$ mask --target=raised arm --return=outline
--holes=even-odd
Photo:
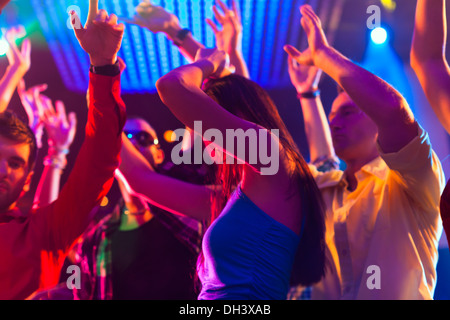
[[[31,43],[29,39],[25,39],[20,50],[17,46],[15,40],[24,35],[25,29],[21,26],[7,30],[5,38],[8,43],[9,48],[6,54],[9,62],[9,66],[6,69],[5,73],[0,81],[0,113],[6,110],[13,94],[20,81],[28,71],[31,63],[30,59],[31,49]]]
[[[128,192],[132,194],[135,193],[145,198],[151,203],[167,211],[180,215],[184,215],[202,221],[209,221],[211,214],[211,202],[212,190],[207,187],[188,183],[157,173],[127,138],[123,134],[123,145],[121,155],[122,160],[119,168],[129,187]],[[175,193],[177,200],[173,201]]]
[[[320,97],[320,93],[318,86],[322,71],[316,67],[312,66],[304,66],[299,64],[292,58],[288,56],[288,69],[291,81],[297,92],[303,114],[305,130],[308,142],[310,157],[310,162],[314,164],[324,160],[337,160],[332,143],[330,128],[328,122]]]
[[[245,120],[228,111],[202,91],[201,86],[205,79],[212,77],[223,77],[231,72],[226,52],[215,49],[201,49],[198,54],[196,62],[177,68],[159,79],[156,85],[158,92],[163,102],[180,121],[211,142],[215,149],[226,152],[227,156],[236,158],[239,163],[245,163],[251,166],[255,171],[264,175],[264,168],[267,164],[262,163],[261,157],[253,157],[251,146],[248,142],[241,148],[227,143],[228,132],[245,132],[256,133],[254,144],[258,146],[264,145],[273,152],[280,152],[280,147],[277,138],[274,134],[254,123]],[[221,135],[222,141],[204,135],[210,128]],[[196,121],[201,122],[202,132],[199,132],[195,125]],[[230,145],[230,149],[225,148]]]
[[[446,5],[444,0],[418,0],[417,3],[415,25],[410,56],[410,63],[416,74],[431,106],[446,131],[450,133],[450,69],[446,60],[445,54],[447,34],[446,13]]]
[[[358,66],[329,45],[322,29],[320,20],[309,5],[303,5],[300,10],[303,16],[301,23],[308,37],[309,49],[302,53],[293,47],[288,45],[285,49],[291,57],[301,64],[306,65],[313,65],[321,69],[338,83],[362,111],[374,121],[378,128],[378,137],[379,145],[385,153],[397,152],[418,135],[418,130],[412,113],[406,101],[396,90],[383,80],[364,69]]]
[[[90,9],[86,26],[74,31],[82,47],[89,55],[92,66],[90,74],[89,91],[89,109],[84,141],[77,156],[74,166],[67,181],[61,191],[57,200],[47,207],[37,209],[48,217],[45,221],[37,220],[42,226],[42,230],[47,230],[49,235],[49,249],[66,249],[84,230],[88,224],[91,211],[108,192],[114,179],[114,173],[119,164],[121,145],[121,135],[126,116],[125,107],[120,95],[120,70],[116,62],[123,35],[124,25],[117,25],[117,18],[114,14],[110,16],[103,10],[98,10],[98,0],[90,0]],[[72,21],[76,26],[77,15],[72,11]]]
[[[147,29],[153,33],[157,33],[161,32],[165,34],[167,38],[174,42],[178,47],[181,53],[190,61],[194,61],[198,49],[205,47],[195,39],[190,32],[185,33],[181,26],[178,18],[173,14],[167,11],[163,7],[154,5],[148,0],[143,0],[136,8],[136,13],[132,19],[122,19],[129,23],[136,24]]]
[[[37,188],[34,199],[34,207],[41,207],[49,204],[57,199],[60,189],[60,179],[66,164],[66,156],[73,141],[76,131],[76,114],[72,112],[67,117],[64,105],[61,101],[56,101],[56,111],[51,100],[41,93],[47,89],[47,84],[37,85],[26,90],[23,78],[19,84],[17,90],[23,106],[28,116],[30,126],[35,134],[40,149],[43,130],[44,126],[47,132],[48,146],[48,152],[44,162],[44,169]]]
[[[42,103],[45,109],[42,120],[48,139],[48,150],[47,155],[44,159],[44,169],[38,186],[36,192],[34,200],[34,205],[39,206],[44,206],[50,204],[58,198],[60,187],[60,180],[67,163],[66,156],[69,152],[70,147],[75,137],[77,121],[76,114],[72,112],[66,115],[65,107],[63,101],[57,101],[54,108],[50,99],[43,97]]]
[[[243,57],[242,48],[242,24],[240,11],[237,2],[234,0],[232,2],[232,9],[228,8],[221,0],[216,0],[222,12],[222,14],[217,6],[213,6],[213,12],[216,19],[221,26],[221,30],[211,19],[207,19],[206,21],[213,31],[215,35],[217,48],[226,52],[230,58],[230,64],[235,67],[235,73],[249,79],[250,77],[247,65]]]

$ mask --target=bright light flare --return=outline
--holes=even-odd
[[[4,56],[7,52],[9,49],[9,45],[7,41],[5,39],[1,38],[0,41],[0,56]]]
[[[387,31],[383,28],[382,27],[378,27],[374,29],[373,29],[371,33],[371,37],[372,41],[376,44],[382,44],[386,42],[388,37]]]

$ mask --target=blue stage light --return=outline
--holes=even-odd
[[[371,31],[371,40],[376,44],[383,44],[387,41],[388,35],[386,29],[385,29],[381,27],[377,27]]]
[[[252,22],[253,8],[253,1],[243,1],[240,7],[241,9],[242,22],[243,28],[243,33],[242,48],[244,59],[250,67],[250,50],[253,32],[252,33],[252,28],[253,20]]]
[[[174,46],[170,46],[171,48],[170,56],[171,58],[171,69],[178,67],[181,65],[180,58],[179,50]],[[173,0],[166,0],[165,3],[165,9],[170,12],[177,14],[177,11],[175,7],[174,2]]]
[[[209,26],[205,26],[205,41],[204,43],[206,47],[211,48],[215,46],[215,43],[214,34],[212,30]],[[212,20],[213,20],[213,13],[211,9],[212,7],[215,2],[215,0],[204,0],[204,19],[208,18]]]
[[[281,3],[277,0],[271,0],[268,5],[268,14],[269,18],[267,22],[266,30],[264,40],[264,44],[263,65],[268,65],[272,62],[273,51],[275,44],[275,37],[278,25],[277,26],[278,8]],[[261,70],[261,74],[260,78],[262,83],[267,83],[271,75],[270,70]]]
[[[286,43],[288,43],[287,38],[288,35],[289,21],[285,19],[280,19],[277,23],[277,33],[275,41],[276,42],[274,62],[273,65],[273,71],[271,77],[279,78],[283,74],[287,75],[287,68],[282,69],[284,68],[281,66],[285,65],[286,60],[286,56],[282,54],[277,54],[283,51],[283,48]],[[293,8],[294,3],[290,1],[284,1],[281,7],[281,17],[288,17],[290,13]]]
[[[254,17],[254,21],[253,38],[251,51],[251,59],[247,61],[249,65],[250,75],[252,79],[257,79],[261,70],[260,61],[262,54],[263,42],[264,38],[264,28],[266,12],[266,1],[256,1],[256,12]]]
[[[302,36],[300,30],[298,7],[304,0],[289,1],[235,0],[239,3],[243,27],[243,55],[249,67],[250,75],[253,80],[265,87],[285,86],[290,84],[285,61],[287,57],[281,47],[287,43],[297,44]],[[87,16],[89,2],[84,0],[30,0],[61,76],[67,88],[81,93],[85,92],[88,85],[89,58],[79,45],[70,26],[68,10],[71,6],[77,7],[83,25]],[[154,92],[156,80],[173,69],[188,62],[179,52],[178,48],[161,33],[154,34],[143,28],[126,23],[126,29],[121,49],[118,54],[125,62],[127,66],[122,75],[122,89],[123,93],[144,92]],[[183,28],[189,28],[196,39],[208,48],[215,47],[214,34],[205,22],[206,18],[213,18],[212,7],[216,0],[152,0],[153,4],[162,6],[177,16]],[[135,14],[134,9],[140,0],[99,0],[100,7],[120,17],[130,18]],[[225,0],[226,4],[231,8],[231,0]]]
[[[191,30],[195,38],[199,40],[201,43],[205,43],[204,35],[203,34],[202,30],[205,25],[204,17],[202,17],[202,13],[201,6],[204,6],[203,5],[202,1],[191,1],[190,11],[191,15],[192,23],[192,30]]]

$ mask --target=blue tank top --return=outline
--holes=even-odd
[[[198,300],[285,300],[288,292],[290,276],[295,255],[299,242],[300,237],[286,226],[278,222],[264,212],[247,197],[238,186],[220,215],[211,225],[204,235],[202,248],[204,258],[199,267],[198,274],[202,284],[202,289],[199,295]]]

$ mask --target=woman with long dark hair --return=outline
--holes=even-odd
[[[177,68],[160,79],[157,83],[158,92],[162,100],[175,116],[189,128],[195,128],[194,122],[201,121],[203,139],[212,141],[216,161],[220,156],[224,163],[218,162],[216,187],[212,188],[189,184],[166,177],[160,176],[142,162],[126,140],[122,156],[123,162],[120,168],[133,190],[147,198],[151,202],[172,212],[207,221],[209,227],[204,236],[202,250],[198,265],[198,274],[202,287],[198,299],[285,299],[290,283],[309,285],[320,280],[325,271],[324,222],[324,209],[319,191],[305,162],[268,94],[256,83],[240,76],[229,74],[226,55],[223,51],[201,49],[194,63]],[[245,145],[234,147],[237,137],[229,132],[245,133]],[[267,170],[267,158],[262,157],[263,150],[270,150],[271,167],[277,170]],[[221,134],[220,139],[205,134],[209,129]]]

